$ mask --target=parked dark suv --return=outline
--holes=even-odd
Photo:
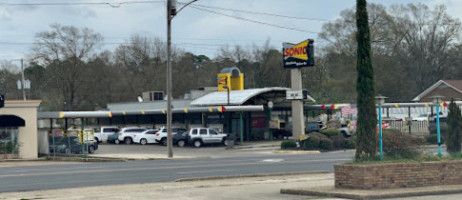
[[[182,133],[178,133],[174,135],[172,135],[173,139],[173,144],[177,144],[180,147],[184,147],[187,143],[188,145],[188,135],[189,131],[186,131]]]

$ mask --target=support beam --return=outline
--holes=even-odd
[[[304,131],[304,118],[303,114],[304,110],[303,105],[303,101],[301,100],[292,100],[291,104],[292,108],[291,107],[292,115],[292,124],[293,130],[292,130],[294,138],[299,139],[300,137],[301,136],[305,134]],[[302,84],[301,69],[291,69],[291,88],[294,90],[302,90]]]

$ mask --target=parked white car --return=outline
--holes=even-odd
[[[430,114],[432,113],[425,113],[423,114],[419,114],[418,117],[413,118],[412,120],[415,121],[435,121],[436,115],[436,113]],[[448,115],[442,112],[440,112],[440,117],[445,117]]]
[[[157,142],[162,144],[163,145],[167,145],[167,127],[161,127],[156,133],[154,139]],[[179,134],[181,134],[188,130],[184,128],[173,127],[172,130],[172,135]]]
[[[123,141],[126,144],[131,144],[133,141],[134,135],[139,134],[140,134],[148,129],[137,127],[129,127],[121,129],[119,133],[118,134],[118,139],[119,141]]]
[[[419,114],[418,116],[413,118],[413,121],[428,121],[428,116],[431,114]]]
[[[156,130],[150,129],[138,134],[134,134],[133,141],[134,143],[138,143],[142,145],[144,145],[152,143],[157,143],[156,139],[155,141]]]
[[[114,126],[104,126],[100,128],[100,130],[94,133],[94,136],[97,143],[106,142],[107,142],[108,137],[113,134],[118,132],[119,130],[119,128]]]

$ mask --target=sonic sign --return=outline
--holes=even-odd
[[[314,66],[314,48],[313,44],[314,40],[310,39],[308,39],[298,44],[284,43],[283,44],[283,62],[284,68],[293,68],[310,67]]]

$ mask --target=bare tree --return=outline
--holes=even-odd
[[[82,90],[82,85],[87,81],[83,75],[86,69],[84,61],[89,58],[90,54],[94,51],[96,47],[103,39],[101,35],[87,28],[80,29],[73,26],[63,26],[58,24],[54,24],[50,26],[52,30],[38,33],[35,38],[36,41],[33,47],[32,59],[46,66],[51,74],[56,87],[60,92],[54,96],[61,102],[55,102],[59,105],[63,105],[63,109],[74,110],[84,97],[86,92]]]
[[[406,6],[393,6],[391,9],[390,28],[393,34],[393,41],[392,45],[394,55],[399,58],[401,65],[406,67],[411,75],[416,84],[416,89],[415,93],[421,92],[426,88],[433,84],[440,79],[448,78],[451,67],[455,64],[455,60],[451,58],[451,49],[454,48],[458,41],[461,29],[461,22],[457,19],[447,15],[445,6],[441,5],[431,9],[425,5],[421,4],[409,4]]]

